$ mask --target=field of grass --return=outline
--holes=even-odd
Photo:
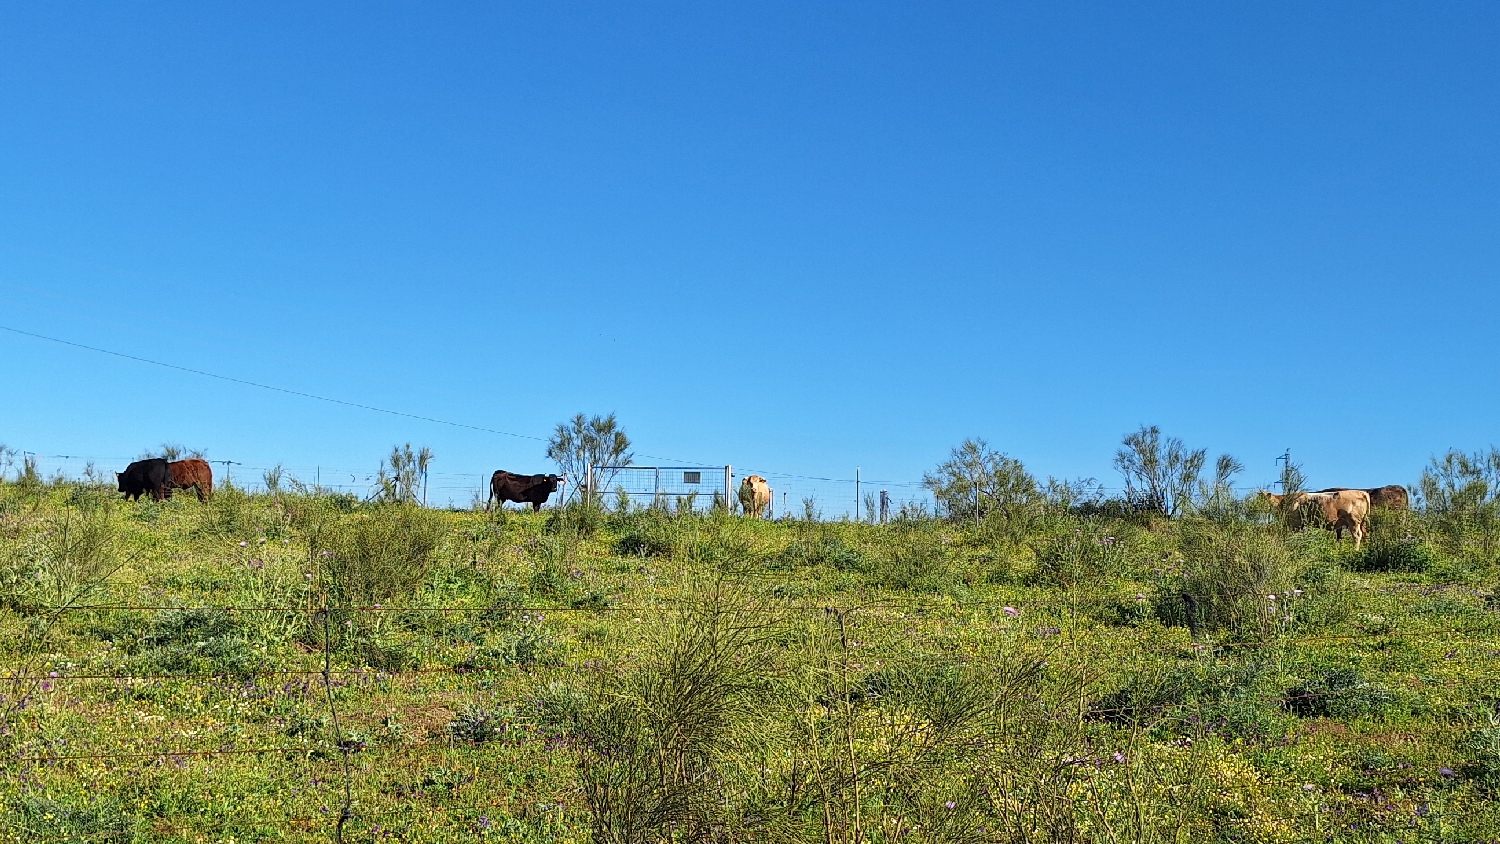
[[[1327,531],[1287,533],[1268,516],[1232,506],[1215,518],[1149,519],[1041,505],[964,524],[917,517],[880,525],[599,510],[448,512],[314,495],[256,495],[224,488],[211,501],[127,502],[101,486],[0,483],[0,841],[260,841],[264,840],[598,842],[1486,841],[1500,839],[1500,610],[1495,594],[1497,547],[1491,527],[1420,513],[1379,515],[1367,550],[1337,545]]]

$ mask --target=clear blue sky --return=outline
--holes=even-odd
[[[1287,446],[1317,485],[1412,482],[1433,452],[1500,443],[1500,61],[1500,7],[1492,3],[1025,4],[12,3],[0,8],[0,324],[295,390],[538,437],[571,413],[616,411],[642,453],[789,474],[916,481],[965,436],[983,436],[1042,476],[1093,476],[1117,486],[1109,461],[1121,435],[1145,422],[1250,466],[1241,484],[1268,482]],[[396,441],[431,445],[451,486],[471,485],[493,468],[545,472],[542,443],[392,417],[238,386],[0,332],[0,442],[44,454],[126,458],[168,440],[251,465],[368,474]],[[773,478],[838,510],[844,487]]]

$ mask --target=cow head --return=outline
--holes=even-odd
[[[127,492],[124,482],[123,474],[116,472],[115,476],[117,480],[117,490],[121,492]]]

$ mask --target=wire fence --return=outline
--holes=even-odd
[[[829,477],[735,467],[733,484],[754,473],[771,480],[775,494],[773,508],[776,517],[805,517],[809,511],[830,518],[848,517],[872,520],[878,517],[879,493],[886,490],[890,514],[899,513],[903,507],[933,510],[933,500],[922,480],[888,481]],[[375,469],[328,465],[282,464],[264,460],[209,459],[219,484],[229,483],[248,492],[268,493],[267,474],[276,475],[283,490],[298,482],[309,489],[366,498],[376,489],[378,474]],[[114,485],[114,474],[142,456],[48,454],[20,451],[21,456],[35,460],[36,471],[44,478]],[[488,496],[491,472],[455,472],[432,470],[427,473],[424,486],[429,505],[452,509],[482,507]],[[685,483],[679,471],[659,494],[670,500],[697,491],[701,497],[694,506],[707,506],[722,484],[709,474],[717,467],[707,468],[698,484]],[[638,503],[650,499],[655,491],[648,482],[631,482],[628,491]],[[634,467],[624,475],[651,470],[656,467]],[[603,492],[607,499],[614,489],[613,482]],[[555,506],[564,500],[558,495],[549,504]]]

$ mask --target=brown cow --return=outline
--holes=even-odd
[[[496,470],[492,475],[490,485],[490,496],[486,504],[486,512],[497,500],[502,510],[506,501],[531,504],[534,512],[539,512],[541,507],[563,482],[562,478],[554,474],[521,475],[502,470]]]
[[[759,518],[764,515],[766,509],[772,499],[772,492],[765,478],[758,475],[751,475],[744,478],[738,492],[739,501],[745,514],[753,518]]]
[[[200,501],[205,501],[212,495],[213,483],[211,467],[204,459],[191,458],[168,463],[170,478],[168,495],[170,498],[171,490],[193,488]]]
[[[1409,509],[1409,495],[1405,487],[1398,485],[1387,485],[1379,488],[1367,488],[1363,490],[1370,495],[1372,508],[1396,510],[1402,510]],[[1328,488],[1318,492],[1340,492],[1351,488]]]
[[[1335,531],[1336,538],[1341,541],[1344,529],[1348,529],[1353,536],[1356,549],[1360,547],[1366,532],[1366,522],[1371,504],[1369,493],[1359,488],[1326,492],[1297,492],[1286,495],[1278,495],[1263,490],[1259,495],[1276,509],[1285,513],[1288,526],[1294,529],[1305,527],[1310,511],[1319,513],[1327,526]]]

